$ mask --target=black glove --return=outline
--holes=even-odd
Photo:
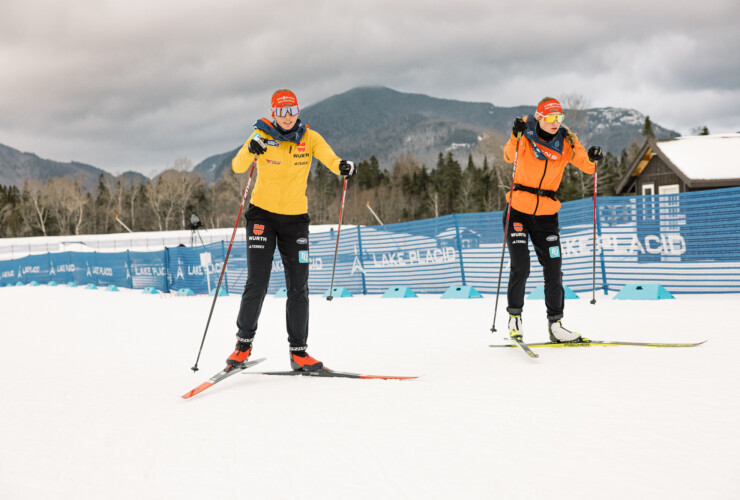
[[[356,172],[356,166],[352,161],[348,161],[342,160],[339,165],[340,174],[349,177],[353,176]]]
[[[513,135],[518,138],[519,137],[525,132],[526,128],[526,123],[522,118],[518,117],[517,117],[514,122],[512,130]]]
[[[597,146],[593,146],[589,148],[588,153],[588,157],[591,162],[594,163],[601,160],[603,158],[603,154],[601,148]]]
[[[260,155],[265,153],[267,148],[265,144],[259,135],[255,135],[249,143],[248,147],[248,151],[256,155]]]

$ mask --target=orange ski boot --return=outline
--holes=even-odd
[[[296,371],[317,371],[323,369],[323,363],[313,358],[304,350],[295,350],[290,352],[290,360],[292,369]]]
[[[237,335],[237,341],[235,350],[227,359],[227,369],[228,369],[238,366],[247,361],[251,353],[252,343],[253,339],[246,339]]]

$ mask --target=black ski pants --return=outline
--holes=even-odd
[[[532,215],[520,212],[512,208],[508,225],[507,244],[511,260],[511,267],[507,294],[508,306],[507,311],[511,314],[521,314],[524,304],[525,288],[530,272],[530,254],[527,239],[531,239],[538,261],[543,266],[545,302],[548,318],[554,321],[563,318],[564,302],[564,293],[562,285],[562,264],[558,215]],[[505,207],[503,218],[504,229],[506,227],[506,216],[507,212]]]
[[[248,275],[237,320],[238,335],[244,338],[254,338],[265,295],[268,289],[276,244],[279,251],[284,269],[287,290],[286,321],[289,345],[293,348],[303,348],[307,346],[309,312],[309,291],[308,286],[309,266],[308,241],[310,220],[308,214],[294,215],[283,215],[270,212],[251,204],[246,214],[247,224],[247,263]]]

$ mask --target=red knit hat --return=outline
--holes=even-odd
[[[288,90],[277,91],[272,97],[271,102],[271,106],[274,110],[274,108],[294,106],[298,106],[297,98],[293,92]]]
[[[558,100],[552,99],[543,102],[539,104],[536,110],[535,117],[537,119],[550,114],[561,114],[563,113],[561,105]]]

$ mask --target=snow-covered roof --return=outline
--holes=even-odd
[[[659,142],[656,145],[665,156],[688,178],[694,180],[709,180],[732,179],[740,178],[740,133],[682,137],[674,140]]]

